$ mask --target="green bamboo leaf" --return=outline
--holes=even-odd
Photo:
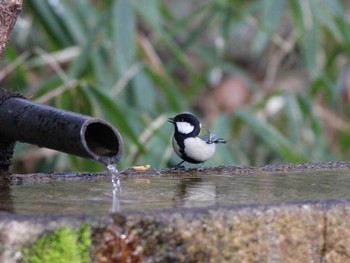
[[[246,123],[256,134],[258,136],[274,151],[282,158],[285,160],[293,162],[302,162],[308,159],[307,158],[297,153],[294,148],[294,144],[292,143],[277,130],[272,126],[264,121],[258,120],[255,116],[248,112],[243,110],[236,111],[236,116]]]
[[[85,91],[92,95],[89,96],[93,98],[96,102],[98,110],[101,111],[104,117],[112,122],[118,129],[123,137],[127,137],[136,145],[137,145],[141,152],[143,152],[143,146],[139,142],[138,137],[131,125],[129,123],[129,115],[127,114],[118,107],[116,102],[109,96],[100,89],[91,87],[85,87]]]
[[[51,39],[51,44],[57,48],[61,46],[69,46],[73,43],[66,33],[57,14],[65,10],[60,10],[57,7],[50,5],[50,1],[33,0],[29,0],[25,3],[30,6],[32,11],[35,13],[35,18],[39,20],[41,25],[43,26],[46,32]]]
[[[154,82],[163,93],[166,97],[166,102],[168,106],[167,109],[171,111],[178,112],[185,111],[183,110],[188,110],[189,106],[186,103],[186,99],[176,86],[169,80],[164,77],[160,76],[148,68],[145,68],[145,69]]]
[[[184,68],[190,75],[194,75],[196,74],[193,69],[188,60],[187,59],[186,55],[183,51],[182,47],[181,47],[174,42],[173,37],[168,34],[165,31],[161,36],[161,43],[166,46],[173,57],[172,63],[170,64],[171,70],[176,65],[178,64]]]
[[[119,0],[114,3],[112,8],[113,28],[113,39],[116,50],[116,59],[119,71],[122,74],[127,71],[127,70],[134,62],[136,47],[135,39],[136,35],[135,23],[136,21],[134,12],[131,0]]]
[[[344,12],[345,9],[337,2],[339,1],[330,0],[326,0],[321,2],[320,3],[319,8],[316,10],[318,18],[323,25],[327,28],[332,38],[333,38],[337,41],[342,41],[341,38],[341,30],[338,26],[336,21],[340,18],[345,21],[345,19],[343,19],[346,15]]]
[[[82,9],[76,7],[76,1],[57,1],[61,8],[65,12],[60,12],[58,16],[62,25],[67,33],[70,37],[77,44],[84,44],[88,35],[88,28],[86,24],[89,22],[95,22],[96,18],[93,12],[89,11],[88,8],[84,8],[85,13],[81,15]],[[84,6],[90,5],[87,1]],[[89,17],[89,19],[81,19],[84,17]]]
[[[144,20],[148,22],[155,31],[158,32],[161,30],[162,26],[162,22],[161,15],[160,13],[158,0],[139,0],[136,6],[137,12],[141,15]]]
[[[133,89],[135,96],[135,104],[140,111],[144,111],[152,113],[155,113],[158,105],[156,92],[154,88],[154,84],[147,74],[146,76],[145,71],[142,71],[137,74],[132,82]],[[147,96],[144,95],[147,94]]]
[[[334,11],[334,15],[341,17],[345,15],[344,11],[345,9],[345,8],[344,4],[339,4],[341,3],[337,0],[324,0],[319,3],[322,4],[324,8],[330,9],[333,13]]]
[[[102,86],[109,87],[114,84],[115,74],[110,70],[111,68],[109,63],[108,58],[106,59],[103,48],[101,46],[95,45],[93,46],[92,46],[90,51],[91,61],[93,71],[96,78],[96,82],[100,85]]]
[[[299,0],[290,0],[289,2],[291,10],[291,12],[293,16],[293,20],[295,27],[299,34],[302,34],[303,32],[303,16],[302,9],[300,5]]]
[[[285,0],[265,0],[260,2],[261,6],[260,10],[263,10],[262,19],[258,26],[260,30],[259,31],[255,40],[254,43],[253,49],[256,54],[261,54],[265,48],[267,44],[271,41],[272,37],[271,36],[276,32],[277,26],[281,25],[281,19],[283,18],[283,14],[285,7]]]
[[[302,113],[304,122],[308,122],[309,129],[312,133],[313,137],[313,143],[311,151],[310,158],[313,161],[328,161],[334,159],[331,152],[328,148],[327,144],[327,140],[324,130],[325,132],[324,122],[321,116],[314,111],[315,105],[313,100],[308,97],[302,96],[298,96],[297,101],[300,109]]]
[[[222,18],[221,10],[216,9],[214,5],[205,5],[193,11],[186,16],[181,19],[175,20],[169,25],[166,32],[162,32],[163,35],[168,33],[168,36],[175,36],[178,34],[185,34],[187,35],[182,42],[181,47],[183,51],[187,51],[190,47],[194,46],[201,34],[205,34],[205,33],[209,28],[209,26],[216,17]],[[201,25],[197,27],[192,28],[191,25],[193,23],[197,23]],[[201,22],[196,22],[197,19]],[[183,31],[186,29],[186,32]]]
[[[335,21],[337,28],[340,32],[343,45],[349,57],[350,53],[350,39],[349,26],[350,26],[349,22],[344,19],[341,17],[336,17]]]
[[[287,118],[288,128],[288,136],[295,145],[304,145],[301,141],[301,139],[300,132],[305,124],[306,123],[303,123],[301,114],[299,106],[296,99],[293,95],[289,94],[285,94],[284,97],[286,101],[286,104],[285,109]]]
[[[321,74],[322,66],[319,60],[320,58],[321,47],[320,38],[320,27],[319,22],[315,13],[318,8],[316,4],[313,0],[292,0],[291,3],[292,8],[297,31],[300,37],[299,42],[303,56],[306,67],[311,77],[311,78],[315,78]]]
[[[62,81],[62,80],[59,76],[55,75],[46,78],[41,81],[41,82],[36,84],[31,87],[35,92],[34,96],[31,98],[35,100],[41,98],[39,97],[44,96],[50,92],[54,91],[55,90],[63,84]]]
[[[79,55],[74,61],[70,67],[67,74],[71,79],[75,78],[84,72],[89,64],[88,62],[90,58],[91,50],[92,47],[95,43],[95,39],[98,33],[104,28],[108,18],[109,18],[109,14],[110,13],[106,12],[102,14],[101,14],[94,28],[90,31],[85,44],[83,46],[81,51]]]

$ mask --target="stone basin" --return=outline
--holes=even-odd
[[[46,232],[54,233],[63,226],[76,229],[87,222],[91,229],[91,257],[94,262],[308,262],[347,262],[350,258],[350,201],[350,163],[346,162],[313,164],[280,164],[257,167],[236,166],[178,170],[174,169],[151,170],[139,172],[128,170],[120,174],[122,189],[118,196],[118,212],[113,214],[109,213],[114,207],[110,174],[105,172],[91,174],[85,173],[14,175],[1,179],[0,207],[2,211],[0,215],[0,262],[15,262],[23,256],[23,247],[29,247]]]

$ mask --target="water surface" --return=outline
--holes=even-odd
[[[337,199],[350,199],[350,172],[318,172],[316,173],[241,175],[228,176],[220,175],[194,177],[183,177],[179,178],[169,177],[156,177],[149,179],[121,179],[122,190],[118,197],[120,211],[129,211],[134,210],[145,211],[168,208],[199,207],[218,205],[269,203]],[[14,213],[26,215],[73,215],[80,214],[107,215],[111,209],[113,197],[111,181],[107,181],[83,182],[60,182],[48,184],[34,184],[11,186],[6,197],[0,194],[0,209],[7,210],[1,207],[6,207]]]

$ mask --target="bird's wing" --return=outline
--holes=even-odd
[[[209,144],[216,143],[214,144],[221,143],[226,143],[227,141],[227,140],[220,138],[218,138],[215,134],[211,133],[208,131],[206,134],[198,136],[207,143]]]

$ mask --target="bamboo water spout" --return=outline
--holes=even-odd
[[[11,144],[16,141],[28,143],[52,149],[82,157],[92,159],[106,164],[118,162],[121,158],[123,145],[122,139],[118,131],[112,126],[106,122],[92,117],[67,111],[49,106],[35,103],[19,97],[11,97],[0,103],[0,149],[2,145],[7,146],[7,151],[11,151]],[[0,150],[0,163],[3,156],[1,153],[4,148]],[[6,171],[8,163],[1,170]]]

